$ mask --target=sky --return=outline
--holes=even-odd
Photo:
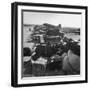
[[[43,23],[47,23],[55,25],[61,24],[63,28],[64,27],[79,27],[80,29],[81,25],[81,14],[72,14],[58,13],[48,13],[36,12],[32,12],[26,11],[24,12],[23,13],[23,23],[26,24],[41,24],[42,26]]]

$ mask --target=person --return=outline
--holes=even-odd
[[[29,47],[24,47],[23,50],[23,56],[31,56],[31,51]]]
[[[32,65],[32,75],[35,76],[41,76],[45,75],[45,71],[47,62],[47,59],[41,56],[39,56],[35,54],[36,55],[33,55],[31,59]]]
[[[67,55],[64,57],[63,62],[63,66],[62,64],[63,67],[62,68],[64,72],[64,74],[71,75],[80,74],[80,46],[78,45],[72,45],[70,49],[68,50]]]

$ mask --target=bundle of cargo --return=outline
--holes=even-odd
[[[48,30],[46,33],[45,37],[44,37],[46,42],[56,43],[60,42],[61,38],[65,35],[58,30],[59,29],[55,29],[53,30]]]
[[[63,38],[64,35],[65,34],[60,31],[61,29],[61,25],[59,25],[57,26],[46,23],[42,24],[44,25],[37,25],[34,27],[34,31],[32,35],[32,40],[30,41],[37,43],[48,43],[48,42],[52,43],[56,43],[60,42],[61,38]]]

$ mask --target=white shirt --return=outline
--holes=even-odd
[[[31,61],[34,65],[34,63],[37,64],[46,65],[47,63],[47,59],[46,59],[42,57],[38,58],[36,61],[32,60]]]

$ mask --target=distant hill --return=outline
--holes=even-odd
[[[80,34],[80,28],[68,27],[63,27],[62,30],[62,32],[67,33],[76,33]]]

